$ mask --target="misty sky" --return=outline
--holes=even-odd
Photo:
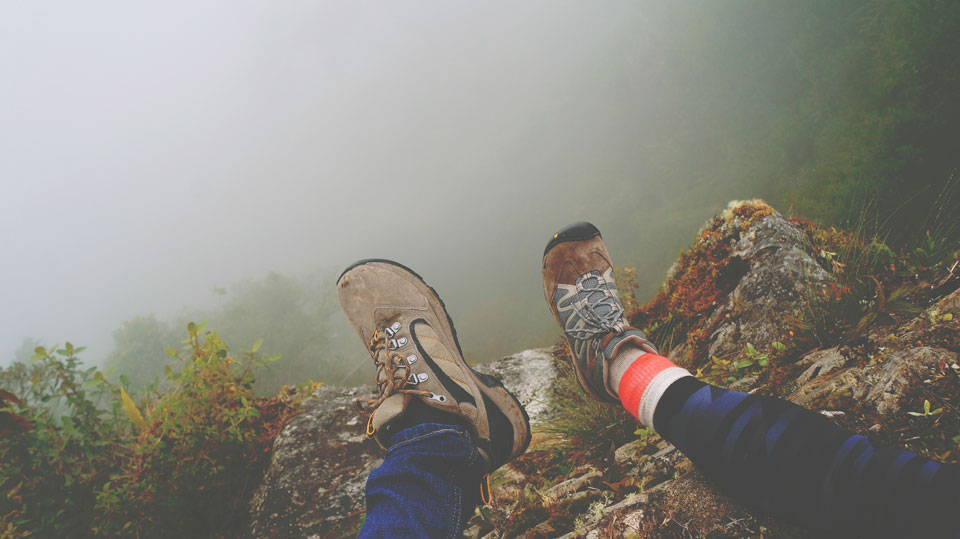
[[[678,75],[663,65],[663,51],[682,49],[659,7],[642,2],[153,2],[32,2],[0,0],[0,288],[0,351],[8,357],[24,338],[92,345],[84,359],[94,361],[109,352],[112,330],[134,314],[168,315],[215,301],[212,289],[272,271],[299,274],[321,269],[336,272],[360,257],[390,257],[414,268],[439,290],[455,316],[473,308],[524,317],[535,330],[529,346],[549,344],[553,321],[542,299],[539,268],[543,245],[558,227],[585,218],[601,227],[619,265],[618,253],[643,253],[645,239],[617,228],[632,214],[663,211],[660,183],[672,181],[650,156],[675,151],[659,132],[668,124],[683,123],[692,108],[676,102]],[[651,220],[650,235],[681,239],[658,251],[658,281],[670,259],[711,211],[710,207],[683,221]],[[464,345],[482,338],[483,328],[460,328]]]

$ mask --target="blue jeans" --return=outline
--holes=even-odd
[[[464,525],[472,515],[479,500],[480,480],[484,473],[485,463],[464,427],[430,423],[424,423],[400,431],[390,437],[383,464],[369,475],[366,485],[366,517],[359,538],[411,537],[422,538],[462,537]]]

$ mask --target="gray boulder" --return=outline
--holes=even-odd
[[[274,441],[271,463],[251,503],[251,533],[256,538],[331,537],[355,535],[362,520],[365,481],[368,474],[382,462],[382,451],[376,442],[365,436],[365,419],[355,409],[354,402],[357,397],[374,397],[373,385],[350,388],[321,387],[313,398],[304,403],[302,413],[292,418]],[[547,418],[550,412],[542,398],[556,376],[556,360],[547,348],[524,351],[496,362],[472,366],[478,371],[496,376],[523,404],[535,426]]]
[[[366,475],[382,462],[379,445],[364,435],[365,421],[355,408],[354,401],[358,396],[371,397],[374,389],[370,386],[354,388],[321,387],[312,399],[303,403],[303,411],[289,421],[274,442],[271,463],[251,503],[251,533],[256,538],[322,537],[348,535],[357,524],[363,507],[364,487]]]
[[[515,395],[524,406],[534,428],[556,414],[557,410],[549,408],[545,399],[557,375],[556,359],[548,348],[523,351],[495,362],[473,365],[472,368],[479,372],[492,375],[500,379],[506,389]]]
[[[796,226],[777,213],[761,218],[740,233],[733,250],[733,257],[744,266],[744,274],[726,300],[713,314],[709,326],[715,328],[707,343],[709,356],[724,359],[743,355],[746,342],[753,344],[757,350],[766,351],[789,330],[789,317],[800,315],[811,293],[821,289],[834,278],[806,251],[806,235]]]

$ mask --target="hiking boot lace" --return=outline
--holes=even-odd
[[[587,325],[580,328],[572,328],[566,331],[569,336],[578,340],[586,340],[612,332],[618,334],[623,333],[624,325],[622,321],[624,310],[621,303],[614,293],[609,289],[599,272],[593,271],[579,277],[576,282],[578,297],[583,297],[583,300],[579,300],[573,304],[573,309]],[[604,306],[607,309],[597,309]]]
[[[597,337],[611,333],[619,335],[624,331],[623,317],[624,311],[621,303],[614,293],[606,286],[606,282],[598,271],[593,271],[579,276],[576,283],[578,299],[573,305],[574,310],[584,322],[585,327],[566,329],[566,334],[572,338],[581,341],[588,341],[594,350],[596,357],[601,361],[605,360],[600,345],[601,339]]]
[[[364,413],[373,414],[380,405],[390,396],[396,393],[420,395],[431,398],[433,392],[408,388],[408,384],[416,384],[426,379],[426,374],[421,374],[419,378],[414,374],[410,372],[410,366],[417,361],[417,355],[404,356],[394,350],[407,342],[406,337],[394,338],[401,327],[398,322],[387,328],[375,330],[368,347],[377,369],[378,399],[358,398],[355,402],[359,410]],[[381,375],[386,371],[386,376]]]

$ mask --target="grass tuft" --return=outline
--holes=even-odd
[[[563,411],[542,425],[540,430],[546,433],[560,435],[562,442],[587,450],[595,454],[610,447],[611,443],[618,446],[634,438],[638,422],[620,406],[610,403],[599,402],[587,396],[578,383],[572,364],[568,346],[564,343],[556,346],[553,352],[558,359],[558,375],[548,399],[552,408]]]

